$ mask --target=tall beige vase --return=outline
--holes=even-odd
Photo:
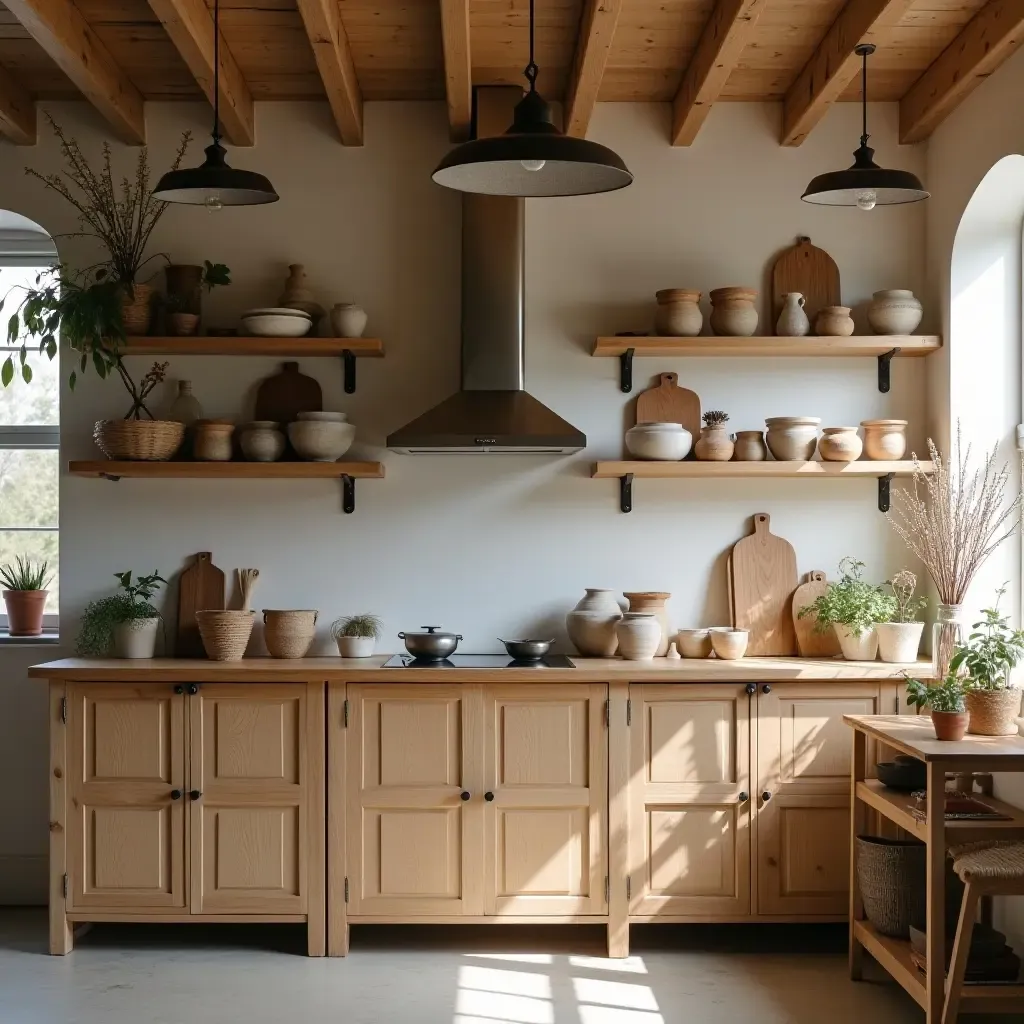
[[[662,635],[655,655],[659,657],[666,655],[671,636],[671,631],[668,614],[667,601],[671,598],[671,594],[667,592],[624,592],[623,596],[629,601],[629,612],[646,613],[653,613],[661,628]]]

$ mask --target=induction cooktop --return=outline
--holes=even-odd
[[[456,668],[463,669],[492,669],[503,668],[526,669],[534,668],[571,669],[575,667],[568,656],[560,654],[550,654],[538,660],[528,661],[512,659],[506,655],[492,654],[453,654],[449,658],[439,661],[428,661],[414,658],[410,655],[394,655],[382,666],[387,668],[446,669]]]

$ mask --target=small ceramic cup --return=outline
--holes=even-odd
[[[677,634],[676,640],[679,653],[685,658],[708,658],[712,652],[712,646],[711,633],[709,629],[680,629]]]
[[[749,632],[745,630],[725,627],[710,630],[711,642],[715,655],[722,660],[737,660],[743,658],[749,641]]]

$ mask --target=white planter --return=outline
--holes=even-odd
[[[878,649],[878,634],[873,626],[858,636],[847,626],[833,622],[833,627],[840,644],[843,656],[846,660],[855,661],[872,661],[876,660]]]
[[[346,658],[366,658],[373,655],[376,641],[374,637],[354,636],[337,636],[336,640],[340,657]]]
[[[662,639],[662,628],[653,612],[626,612],[616,626],[619,655],[626,660],[650,660],[656,656]]]
[[[680,423],[640,423],[629,429],[625,435],[625,444],[629,453],[639,459],[671,461],[680,461],[689,453],[692,443],[692,435]]]
[[[114,657],[125,659],[150,659],[154,657],[158,632],[161,620],[157,617],[132,620],[115,625],[113,631]]]
[[[911,663],[917,661],[924,625],[920,622],[910,622],[908,623],[878,623],[875,628],[877,633],[879,656],[884,663]]]

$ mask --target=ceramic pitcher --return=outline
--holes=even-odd
[[[776,335],[800,337],[805,336],[809,333],[810,327],[809,320],[804,310],[805,298],[801,293],[793,292],[785,294],[783,307],[776,325]]]

